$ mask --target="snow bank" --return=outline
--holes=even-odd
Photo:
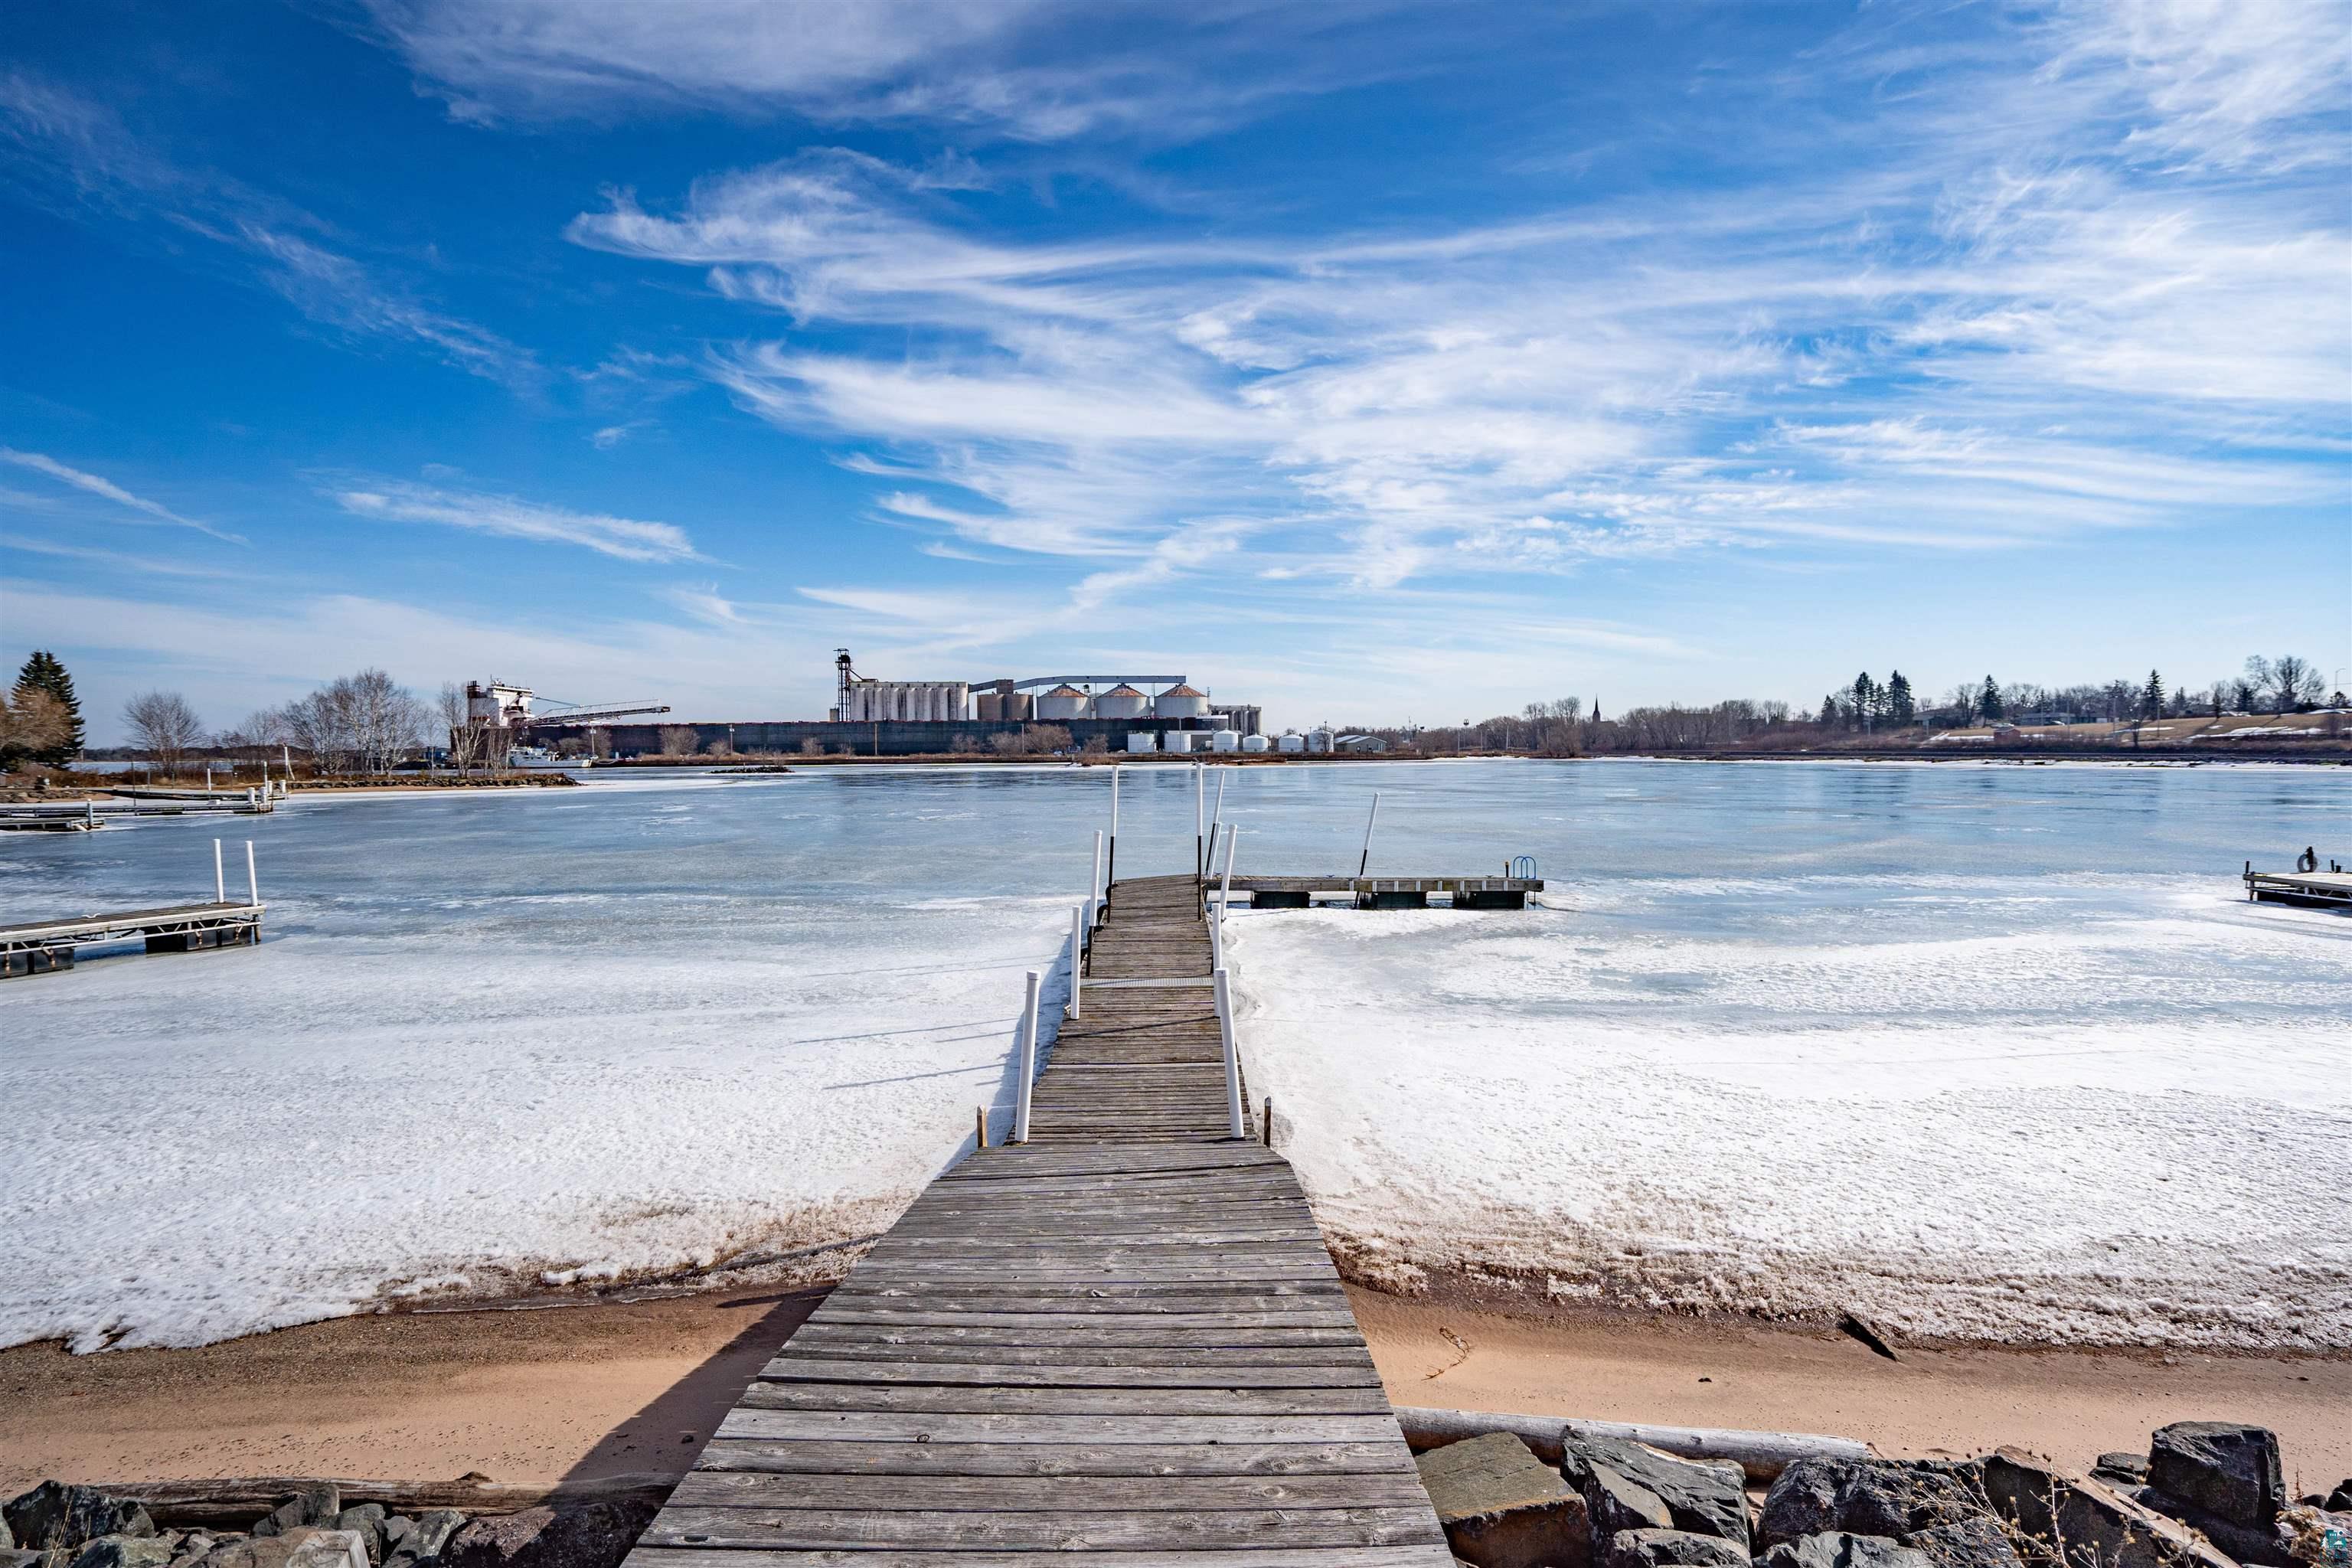
[[[1791,1317],[1853,1307],[1906,1334],[1997,1341],[2340,1350],[2352,1345],[2352,1075],[2345,1071],[2352,931],[2332,916],[2246,908],[2189,883],[2085,877],[2019,886],[1879,877],[1718,886],[1621,883],[1554,891],[1563,908],[1509,913],[1314,911],[1236,914],[1228,928],[1250,1084],[1276,1101],[1280,1145],[1298,1166],[1334,1249],[1357,1277],[1411,1291],[1443,1279],[1570,1302]],[[1752,917],[1743,931],[1697,925],[1685,904],[1724,899]]]

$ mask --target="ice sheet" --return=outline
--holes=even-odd
[[[1478,871],[1524,851],[1543,862],[1549,911],[1244,916],[1234,936],[1254,1089],[1274,1093],[1324,1220],[1354,1264],[1391,1281],[1458,1269],[1568,1298],[1796,1310],[1851,1301],[1913,1332],[2345,1346],[2350,920],[2231,901],[2242,856],[2276,865],[2352,825],[2352,770],[1464,763],[1237,768],[1225,790],[1245,871],[1353,866],[1372,789],[1383,791],[1375,871]],[[596,778],[585,788],[298,801],[262,819],[173,819],[0,841],[0,910],[28,917],[209,895],[213,835],[257,840],[269,941],[257,951],[90,959],[74,973],[0,984],[0,1342],[189,1344],[443,1290],[505,1290],[570,1279],[667,1276],[755,1256],[771,1275],[830,1275],[969,1139],[974,1103],[1003,1105],[1023,969],[1053,973],[1108,798],[1099,770],[949,768]],[[1190,868],[1194,850],[1189,769],[1127,769],[1119,868],[1131,875]]]

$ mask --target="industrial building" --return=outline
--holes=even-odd
[[[593,730],[594,749],[623,756],[679,751],[802,753],[813,747],[825,754],[905,755],[995,750],[1006,735],[1017,742],[1042,724],[1066,730],[1078,748],[1097,742],[1111,751],[1140,750],[1178,752],[1255,750],[1263,717],[1258,704],[1221,703],[1178,674],[1057,675],[973,680],[881,680],[858,673],[846,648],[835,652],[836,700],[823,722],[761,721],[613,724],[603,712],[581,716],[575,733]],[[572,727],[572,715],[538,717],[534,729]]]

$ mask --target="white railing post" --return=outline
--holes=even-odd
[[[1204,880],[1207,869],[1205,856],[1205,764],[1195,763],[1196,866],[1195,872],[1196,883]]]
[[[1087,905],[1074,906],[1069,942],[1071,977],[1068,1016],[1074,1019],[1082,1016],[1082,991],[1085,949],[1085,933]]]
[[[1213,973],[1213,981],[1215,1009],[1221,1035],[1229,1111],[1229,1136],[1237,1140],[1244,1136],[1239,1067],[1226,971],[1220,967]]]
[[[1105,884],[1105,834],[1099,829],[1095,832],[1094,868],[1091,899],[1096,919],[1099,920],[1107,889]]]
[[[1106,896],[1110,879],[1115,879],[1116,867],[1116,843],[1119,822],[1119,765],[1114,762],[1111,773],[1111,805],[1106,886]]]
[[[1036,1069],[1039,977],[1037,972],[1030,971],[1025,975],[1024,1012],[1020,1030],[1020,1054],[1015,1120],[1011,1142],[1025,1143],[1029,1136],[1033,1085]]]
[[[1359,873],[1360,879],[1367,874],[1370,849],[1380,803],[1380,792],[1375,790],[1368,820]]]
[[[222,842],[216,837],[214,842],[215,847],[216,892],[215,902],[226,904],[225,877]]]
[[[1221,926],[1230,897],[1230,887],[1235,847],[1238,837],[1238,827],[1229,826],[1227,829],[1225,861],[1218,900],[1217,923]]]
[[[249,840],[246,842],[248,879],[248,902],[256,907],[259,905],[256,870],[254,842]]]

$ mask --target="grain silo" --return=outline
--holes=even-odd
[[[1255,754],[1263,753],[1268,751],[1270,746],[1269,738],[1262,734],[1250,734],[1243,737],[1241,742],[1241,751],[1245,753]]]
[[[1209,710],[1208,700],[1205,695],[1186,684],[1179,684],[1162,691],[1152,700],[1152,712],[1160,719],[1200,719],[1207,716]]]
[[[1150,703],[1144,693],[1131,685],[1122,683],[1095,698],[1093,705],[1094,716],[1104,719],[1139,718],[1145,715]]]
[[[1090,717],[1089,699],[1076,688],[1066,682],[1039,696],[1035,703],[1036,718],[1042,721],[1066,721]]]

